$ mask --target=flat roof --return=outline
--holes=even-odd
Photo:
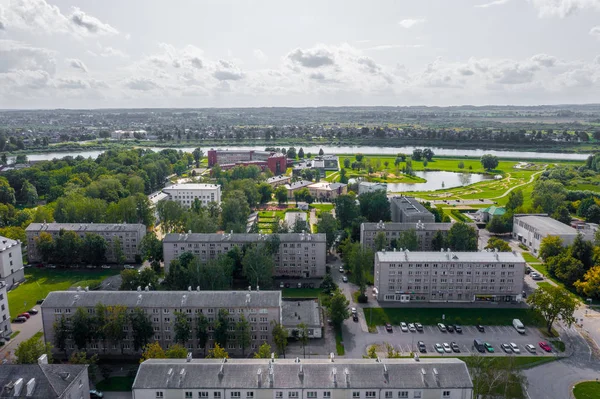
[[[66,230],[80,232],[78,231],[102,232],[127,231],[134,232],[141,229],[145,230],[146,226],[142,224],[111,224],[89,223],[32,223],[26,228],[25,232],[50,231],[60,231],[61,229]]]
[[[295,327],[303,323],[307,325],[307,327],[320,327],[322,324],[321,314],[318,302],[315,298],[312,300],[286,300],[282,301],[282,323],[284,327]]]
[[[475,252],[459,252],[423,251],[419,252],[401,251],[381,251],[376,253],[377,259],[382,262],[446,262],[450,261],[457,262],[497,263],[524,263],[525,261],[521,253],[513,252],[489,252],[485,251]]]
[[[577,230],[572,227],[562,223],[548,216],[532,215],[517,215],[513,217],[519,220],[538,230],[541,233],[550,235],[555,234],[577,234]]]
[[[413,197],[397,196],[390,199],[391,203],[395,205],[400,209],[405,212],[418,213],[423,213],[432,214],[426,208]]]
[[[162,191],[166,191],[175,189],[179,190],[183,189],[196,190],[211,189],[215,189],[220,188],[220,186],[216,184],[209,184],[189,183],[185,183],[181,184],[176,184],[163,188]]]
[[[365,231],[403,231],[413,229],[417,230],[438,231],[436,230],[448,231],[453,225],[453,223],[404,223],[396,222],[374,223],[369,222],[369,223],[361,223],[361,229]],[[467,223],[468,226],[476,228],[476,224],[472,223]]]

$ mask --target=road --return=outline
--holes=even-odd
[[[20,331],[20,332],[16,337],[12,339],[5,345],[0,348],[0,359],[8,358],[9,359],[14,359],[14,352],[20,343],[30,338],[34,335],[42,330],[42,320],[41,315],[40,306],[38,305],[33,307],[39,311],[40,311],[37,315],[33,315],[24,323],[12,323],[11,328],[13,332]]]

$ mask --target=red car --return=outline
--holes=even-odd
[[[28,313],[22,313],[17,316],[18,317],[24,317],[28,319],[32,316]]]
[[[552,349],[551,348],[547,343],[542,341],[543,342],[539,342],[539,346],[545,351],[547,352],[551,352]]]
[[[392,325],[390,323],[386,323],[385,326],[386,331],[389,332],[393,332]]]

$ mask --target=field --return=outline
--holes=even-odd
[[[541,263],[541,260],[540,260],[532,255],[532,254],[528,252],[524,252],[522,253],[523,257],[527,263]]]
[[[587,382],[582,382],[575,385],[573,390],[573,394],[576,399],[595,399],[600,398],[600,382],[596,381],[585,381]]]
[[[61,290],[66,290],[70,288],[79,286],[83,287],[88,286],[92,287],[97,285],[102,282],[105,278],[114,275],[119,274],[119,270],[112,269],[106,270],[103,269],[90,271],[86,270],[75,270],[47,269],[27,268],[25,272],[26,281],[16,288],[8,293],[8,301],[11,314],[11,318],[33,307],[37,301],[46,297],[49,292]]]
[[[544,326],[543,320],[533,312],[527,309],[501,309],[495,308],[491,309],[485,308],[472,309],[460,308],[364,308],[365,319],[369,326],[383,325],[388,322],[394,325],[399,325],[401,321],[408,322],[419,322],[425,325],[434,325],[441,322],[466,325],[486,324],[484,325],[512,325],[512,320],[516,318],[520,319],[525,325],[539,327]],[[445,319],[442,319],[442,315],[445,315]]]

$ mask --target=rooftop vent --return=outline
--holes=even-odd
[[[334,362],[334,354],[332,351],[329,356],[330,357],[330,361],[333,362]]]
[[[20,378],[16,380],[14,384],[14,395],[15,397],[19,397],[22,389],[23,387],[23,378]]]
[[[257,384],[260,389],[261,386],[261,380],[262,374],[262,370],[259,368],[257,371]]]
[[[35,378],[31,378],[26,385],[26,397],[32,397],[35,389],[36,382]]]
[[[345,380],[346,384],[349,384],[350,382],[349,369],[347,368],[344,369]]]
[[[60,372],[58,373],[60,377],[60,378],[64,380],[65,381],[67,381],[69,379],[70,375],[70,373],[66,372]]]
[[[39,365],[44,364],[48,364],[48,359],[46,354],[42,354],[37,360]]]

